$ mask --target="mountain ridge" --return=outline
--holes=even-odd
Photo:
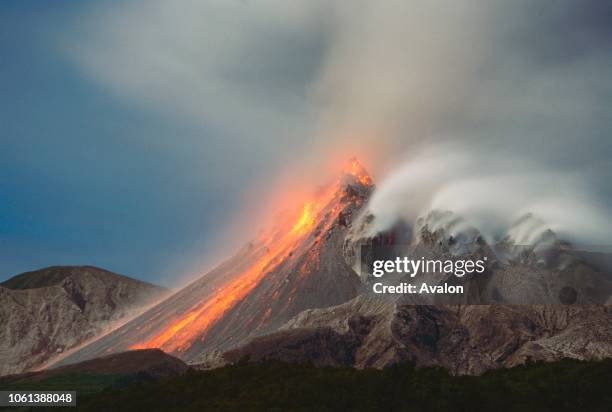
[[[8,283],[21,288],[10,289],[0,285],[0,323],[4,325],[0,332],[0,375],[22,372],[40,367],[56,357],[111,329],[113,325],[131,316],[168,293],[167,289],[90,266],[68,266],[46,268],[39,271],[27,272]],[[34,284],[46,286],[34,288],[28,287]]]
[[[91,270],[96,272],[103,273],[107,276],[131,282],[138,282],[144,284],[148,284],[165,289],[166,288],[145,282],[138,279],[119,274],[105,269],[90,265],[54,265],[35,270],[23,272],[13,276],[0,283],[0,286],[4,287],[8,289],[17,290],[33,289],[57,285],[62,282],[65,278],[85,270]]]

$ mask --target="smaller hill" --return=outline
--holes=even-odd
[[[14,276],[4,282],[0,282],[0,286],[14,290],[22,290],[33,289],[57,285],[67,278],[72,276],[76,276],[86,271],[98,277],[104,277],[115,281],[119,281],[152,286],[144,282],[106,270],[92,266],[52,266],[37,270],[22,273]]]
[[[0,378],[0,389],[64,390],[69,389],[84,392],[93,392],[111,386],[116,386],[137,381],[153,381],[158,379],[179,376],[186,372],[190,368],[184,362],[157,349],[145,349],[118,353],[74,364],[42,371],[8,376]]]
[[[135,316],[152,304],[159,301],[170,293],[167,289],[91,266],[57,266],[20,274],[0,284],[0,336],[0,376],[25,372],[47,365],[66,352],[110,330]]]

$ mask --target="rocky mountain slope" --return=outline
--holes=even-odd
[[[214,367],[246,358],[255,361],[274,359],[291,362],[310,362],[322,366],[385,367],[399,362],[410,361],[419,366],[440,365],[457,374],[479,374],[490,369],[515,366],[530,360],[543,360],[548,361],[570,358],[582,360],[597,360],[612,357],[612,307],[601,305],[584,306],[504,305],[488,305],[436,306],[403,304],[399,301],[394,303],[382,298],[360,296],[344,304],[331,308],[305,311],[284,326],[276,333],[255,339],[248,344],[219,356]]]
[[[275,331],[294,316],[307,309],[333,306],[348,301],[359,293],[361,283],[358,277],[345,261],[343,254],[343,242],[348,229],[348,223],[366,202],[372,187],[366,172],[356,162],[329,186],[321,188],[296,216],[291,216],[247,245],[234,256],[163,302],[122,327],[69,357],[66,362],[79,361],[96,357],[106,353],[132,349],[157,347],[186,361],[196,362],[211,351],[226,350],[246,342],[251,338]]]
[[[529,214],[523,216],[510,227],[507,234],[499,239],[485,240],[483,235],[459,216],[449,211],[433,211],[420,218],[411,226],[401,223],[383,232],[372,232],[374,218],[365,211],[352,226],[345,241],[346,261],[359,273],[366,288],[371,291],[374,281],[392,285],[408,281],[436,285],[445,283],[462,286],[466,291],[461,295],[418,295],[406,296],[412,303],[425,304],[508,304],[512,305],[603,304],[612,296],[612,272],[602,263],[607,259],[589,260],[590,255],[573,249],[570,244],[559,239],[543,222]],[[419,274],[415,279],[401,274],[390,274],[378,279],[372,276],[371,265],[364,265],[363,261],[370,261],[375,258],[371,256],[359,256],[360,251],[366,251],[380,259],[379,255],[404,256],[414,259],[424,259],[442,261],[468,261],[485,260],[485,271],[481,274],[465,274],[461,276],[437,271]]]
[[[12,374],[34,369],[64,352],[81,344],[108,330],[114,325],[130,317],[146,306],[160,299],[168,293],[166,289],[100,269],[87,266],[64,266],[47,268],[18,275],[0,284],[0,360],[0,375]]]

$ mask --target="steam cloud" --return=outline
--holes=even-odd
[[[381,181],[371,206],[383,226],[400,217],[413,218],[430,208],[453,209],[493,236],[507,229],[509,222],[524,212],[533,212],[558,232],[584,244],[609,244],[610,234],[612,131],[612,75],[612,31],[609,26],[612,7],[601,2],[457,1],[320,1],[298,2],[276,1],[136,1],[82,17],[76,34],[63,42],[67,51],[85,71],[123,97],[215,130],[220,138],[206,140],[206,152],[229,159],[255,153],[258,173],[237,168],[239,176],[211,171],[213,178],[244,182],[241,191],[265,174],[272,174],[287,163],[286,158],[311,172],[327,158],[356,153]]]
[[[369,206],[376,217],[376,231],[387,229],[399,219],[411,222],[433,210],[452,211],[466,220],[466,225],[477,228],[489,243],[509,235],[519,244],[531,244],[543,230],[552,229],[559,237],[584,247],[609,246],[610,235],[612,228],[609,217],[609,209],[597,203],[595,194],[588,191],[589,184],[582,173],[556,170],[515,158],[476,149],[470,150],[460,146],[439,146],[415,153],[413,157],[389,176],[374,194]],[[517,227],[515,223],[529,213],[534,217]]]

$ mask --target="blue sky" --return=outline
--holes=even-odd
[[[226,218],[229,211],[224,205],[233,200],[229,192],[213,185],[200,172],[199,146],[188,150],[172,150],[171,146],[159,147],[156,142],[170,135],[179,140],[196,135],[203,146],[207,142],[203,127],[195,129],[156,113],[142,111],[136,106],[111,95],[81,72],[60,50],[58,39],[74,12],[75,2],[32,3],[16,1],[4,2],[0,12],[0,85],[0,123],[2,127],[0,140],[0,280],[21,272],[51,265],[88,264],[157,282],[168,276],[167,272],[183,254],[208,251],[206,234],[216,229],[215,223]]]

